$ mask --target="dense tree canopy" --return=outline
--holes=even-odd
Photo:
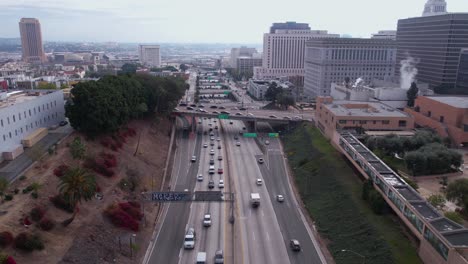
[[[413,107],[414,105],[415,100],[419,91],[415,82],[412,82],[411,86],[407,92],[407,100],[408,98],[407,105],[409,107]]]
[[[468,210],[468,179],[457,179],[449,184],[446,190],[446,195],[447,199],[456,203],[458,204],[456,205],[462,206],[465,211]]]
[[[122,75],[120,76],[106,76],[97,81],[91,81],[76,84],[72,91],[73,99],[66,106],[66,114],[74,128],[92,137],[103,133],[114,132],[131,119],[137,118],[143,115],[156,112],[161,113],[171,112],[184,93],[186,85],[182,79],[172,78],[163,78],[146,75]]]

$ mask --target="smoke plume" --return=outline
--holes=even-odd
[[[413,58],[408,56],[407,59],[403,60],[400,62],[401,66],[400,71],[400,88],[407,90],[409,89],[416,76],[418,72],[416,66],[419,61]]]

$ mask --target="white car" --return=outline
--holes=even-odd
[[[237,141],[236,144],[236,146],[240,146],[241,145],[239,141]]]
[[[208,147],[208,144],[204,144],[203,147],[206,148]]]
[[[203,175],[202,174],[198,174],[197,179],[197,181],[203,181]]]
[[[210,151],[210,155],[214,155],[215,153],[214,149],[211,149]]]
[[[261,186],[263,184],[263,180],[259,178],[256,180],[256,184],[259,186]]]
[[[203,222],[203,226],[207,227],[211,226],[211,215],[209,214],[205,214],[204,217]]]
[[[220,188],[224,188],[224,181],[225,180],[221,179],[219,181],[218,187]]]
[[[193,249],[194,247],[196,234],[194,228],[189,228],[185,236],[184,241],[184,248],[187,249]]]
[[[278,202],[284,202],[284,198],[283,195],[277,195],[276,198]]]
[[[221,139],[219,136],[217,139],[218,143]]]
[[[269,145],[270,143],[267,139],[265,142],[265,145]]]
[[[192,162],[196,162],[196,158],[197,160],[196,156],[192,156],[191,161]]]

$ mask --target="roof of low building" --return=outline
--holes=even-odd
[[[325,106],[327,106],[328,110],[337,116],[362,117],[408,117],[408,114],[405,113],[394,108],[379,102],[373,101],[352,101],[340,100],[336,100],[331,103],[324,103]]]
[[[428,96],[427,98],[446,104],[457,108],[468,108],[468,97],[458,96],[457,97],[453,96]]]

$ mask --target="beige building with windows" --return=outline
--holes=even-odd
[[[46,59],[43,47],[42,38],[41,26],[39,20],[35,18],[22,18],[19,23],[19,27],[20,31],[22,47],[22,57],[23,61],[31,63],[43,63]]]
[[[354,101],[340,100],[334,101],[332,97],[327,97],[317,97],[316,116],[317,127],[327,136],[331,138],[335,135],[335,132],[340,132],[348,130],[362,130],[385,131],[402,131],[414,129],[414,118],[408,114],[377,101]]]

